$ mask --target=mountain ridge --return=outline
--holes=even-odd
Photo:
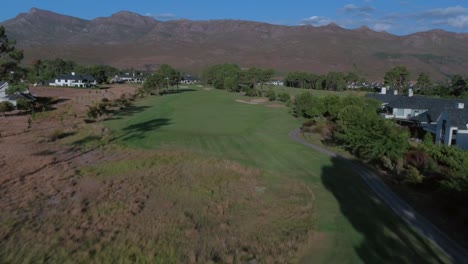
[[[396,65],[406,65],[412,70],[418,72],[424,71],[442,80],[451,74],[464,73],[468,65],[468,52],[464,48],[468,43],[468,33],[455,33],[437,29],[400,36],[385,32],[377,32],[364,25],[355,29],[343,28],[333,23],[325,26],[300,25],[296,26],[276,25],[262,22],[228,19],[206,20],[197,21],[184,19],[164,21],[127,11],[121,11],[106,17],[99,17],[89,20],[60,14],[36,8],[32,8],[28,13],[22,13],[13,18],[0,23],[6,27],[8,36],[17,41],[19,47],[25,50],[26,60],[60,57],[87,64],[104,63],[122,67],[132,67],[152,69],[163,63],[169,63],[175,66],[195,73],[212,64],[228,62],[246,66],[271,67],[281,72],[299,70],[323,73],[330,71],[355,71],[373,79],[382,78],[385,71]]]

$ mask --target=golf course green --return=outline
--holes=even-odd
[[[238,94],[200,87],[196,87],[182,92],[158,97],[149,97],[137,102],[134,107],[115,116],[103,124],[114,133],[118,143],[130,148],[145,149],[179,149],[192,152],[201,157],[213,157],[236,161],[244,165],[262,170],[270,182],[280,178],[290,178],[305,183],[314,194],[315,217],[314,237],[301,253],[301,262],[308,263],[447,263],[445,256],[412,230],[372,193],[358,175],[338,160],[317,152],[295,142],[287,136],[290,131],[300,126],[302,120],[293,118],[285,107],[267,107],[268,103],[248,104],[236,101],[236,99],[249,100]]]

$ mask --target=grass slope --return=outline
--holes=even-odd
[[[442,263],[448,262],[441,253],[434,249],[404,224],[371,192],[358,176],[337,160],[313,151],[288,139],[288,133],[300,124],[300,120],[293,119],[286,110],[234,102],[240,95],[214,90],[198,90],[160,97],[152,97],[142,101],[130,111],[121,115],[105,124],[117,134],[119,143],[132,147],[147,149],[188,149],[205,157],[220,157],[237,161],[265,172],[269,181],[275,181],[278,177],[298,180],[308,185],[315,195],[316,225],[315,239],[310,242],[302,253],[302,261],[308,263]]]

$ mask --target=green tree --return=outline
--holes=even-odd
[[[451,81],[451,94],[457,97],[461,96],[465,91],[468,91],[468,85],[466,80],[460,75],[456,74],[457,75],[452,76]]]
[[[2,113],[12,111],[16,108],[15,107],[11,102],[7,101],[2,101],[4,102],[0,102],[0,113]]]
[[[28,86],[26,84],[22,83],[17,83],[19,84],[14,84],[10,85],[8,89],[6,90],[6,94],[8,95],[12,95],[18,92],[26,92],[28,90]]]
[[[8,39],[5,28],[2,26],[0,26],[0,80],[7,80],[13,83],[19,80],[19,76],[18,72],[20,69],[19,64],[23,58],[23,51],[15,48],[15,42]]]
[[[152,93],[160,95],[164,88],[167,92],[170,86],[178,85],[180,78],[180,71],[177,70],[166,64],[162,64],[156,72],[147,78],[143,86],[143,90],[148,93]]]
[[[258,80],[259,84],[260,82],[260,89],[262,93],[263,91],[263,87],[266,82],[270,81],[274,74],[275,73],[273,69],[260,69],[258,75],[259,73]]]
[[[276,94],[274,90],[273,89],[269,89],[267,92],[267,96],[270,102],[271,101],[275,101],[276,99]]]
[[[397,66],[385,73],[384,80],[386,85],[388,85],[393,88],[397,88],[399,90],[399,94],[403,92],[403,88],[406,86],[409,79],[410,73],[406,67],[404,66]]]
[[[285,92],[282,92],[278,94],[278,97],[279,101],[286,102],[289,100],[290,100],[291,97],[289,93]]]
[[[224,89],[225,89],[229,91],[237,91],[237,90],[239,86],[239,81],[237,77],[235,76],[227,76],[224,80],[224,85],[223,83]],[[252,89],[254,88],[249,88]]]
[[[417,85],[424,95],[430,94],[430,90],[432,85],[432,82],[430,78],[425,72],[419,74],[417,81]]]

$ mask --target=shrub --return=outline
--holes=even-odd
[[[73,133],[66,132],[60,129],[55,129],[49,136],[49,141],[53,142],[54,141],[64,138],[72,134]]]
[[[9,112],[14,110],[15,108],[15,107],[12,103],[8,101],[3,101],[5,102],[0,102],[0,113],[3,112]]]
[[[260,95],[260,93],[255,89],[250,88],[252,89],[247,89],[245,95],[251,97],[255,97]]]
[[[291,96],[286,92],[282,92],[278,94],[278,97],[279,101],[285,102],[289,100],[290,100]]]
[[[267,93],[267,98],[268,96],[269,101],[275,101],[276,99],[276,94],[273,89],[269,89]]]
[[[31,100],[23,99],[25,98],[21,98],[17,100],[17,104],[16,107],[18,110],[24,110],[28,111],[32,109],[33,107],[33,102]]]
[[[425,152],[421,151],[413,150],[414,151],[410,151],[406,154],[405,159],[406,164],[410,165],[419,169],[423,169],[427,167],[428,166],[428,162],[430,158]]]
[[[424,178],[423,174],[422,176],[421,174],[416,167],[409,165],[405,173],[404,183],[412,184],[415,185],[420,184],[423,182]]]

